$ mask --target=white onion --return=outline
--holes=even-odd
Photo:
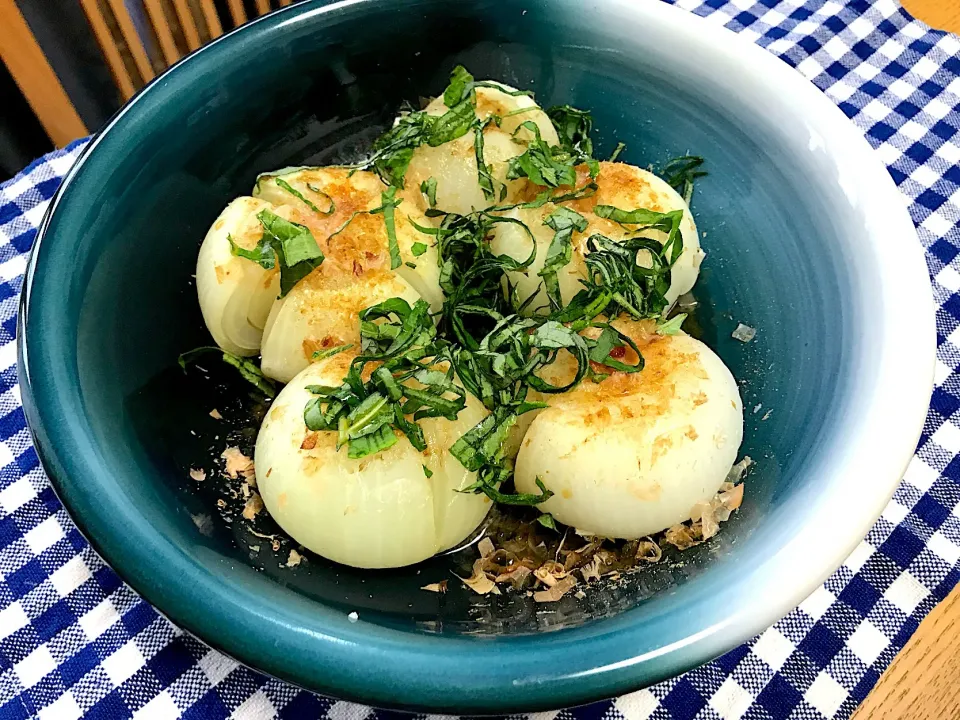
[[[256,216],[261,210],[278,210],[268,202],[250,197],[240,197],[231,202],[212,225],[205,238],[199,252],[196,270],[196,281],[199,302],[205,323],[218,346],[234,354],[247,356],[257,354],[264,326],[273,301],[279,290],[279,276],[276,270],[268,271],[253,261],[235,256],[232,252],[228,237],[245,250],[255,248],[264,230]]]
[[[492,504],[484,495],[455,492],[474,483],[475,473],[467,472],[447,450],[459,437],[486,415],[486,410],[471,396],[455,422],[436,417],[420,421],[429,449],[418,453],[403,436],[389,449],[362,459],[349,459],[346,447],[335,450],[336,432],[308,433],[303,420],[304,406],[313,396],[305,387],[312,384],[339,385],[355,353],[347,352],[308,366],[283,389],[268,412],[258,435],[255,458],[258,484],[266,509],[284,530],[298,542],[326,558],[355,567],[372,568],[398,567],[418,562],[461,542],[480,524]],[[428,479],[422,466],[426,465],[434,474]]]
[[[288,382],[309,364],[315,352],[347,344],[359,346],[360,338],[358,314],[364,309],[394,297],[401,297],[412,305],[421,296],[397,274],[381,269],[365,271],[357,276],[350,272],[344,272],[332,263],[325,262],[293,288],[288,295],[274,304],[263,335],[261,368],[265,375],[281,382]]]
[[[422,296],[436,312],[444,299],[439,284],[439,263],[432,236],[417,231],[410,221],[426,227],[431,224],[409,196],[399,195],[401,202],[394,210],[394,226],[402,264],[393,270],[384,214],[369,212],[383,206],[385,185],[371,172],[353,172],[343,168],[299,168],[260,177],[254,192],[260,196],[286,202],[290,219],[309,228],[326,256],[322,264],[273,305],[266,322],[262,342],[262,371],[269,377],[286,383],[307,366],[316,351],[345,344],[359,345],[359,311],[393,297],[401,297],[412,304]],[[308,200],[310,205],[282,186],[278,179]],[[412,250],[420,242],[423,252],[418,257]]]
[[[516,485],[520,492],[537,492],[536,477],[556,494],[539,507],[560,521],[587,533],[616,538],[640,538],[688,519],[695,503],[711,500],[725,479],[736,458],[743,431],[742,405],[736,382],[722,361],[704,344],[682,333],[670,337],[648,336],[636,324],[619,321],[615,324],[636,339],[646,360],[645,370],[635,374],[615,373],[599,384],[586,382],[567,393],[548,397],[551,407],[541,412],[526,431],[516,463]]]
[[[466,214],[473,210],[486,208],[498,203],[500,188],[505,182],[508,189],[506,201],[513,201],[518,191],[526,185],[525,180],[506,181],[507,162],[527,150],[525,143],[534,136],[526,129],[520,129],[514,139],[513,133],[527,120],[536,123],[542,137],[548,144],[555,145],[559,142],[556,131],[547,115],[526,95],[513,96],[493,88],[476,88],[477,103],[476,114],[481,121],[495,114],[503,118],[500,128],[491,123],[484,131],[484,161],[494,179],[496,198],[486,198],[479,184],[474,144],[476,133],[470,132],[459,138],[436,147],[423,145],[415,150],[405,177],[406,187],[416,190],[425,181],[432,177],[437,181],[437,207],[446,212]],[[432,115],[441,115],[447,111],[441,96],[427,105],[426,112]],[[526,108],[535,109],[505,118],[508,113]],[[422,207],[426,207],[425,202],[421,195],[420,202]],[[503,84],[507,90],[514,90]]]
[[[376,175],[370,172],[331,167],[327,168],[290,168],[259,176],[253,194],[274,203],[290,205],[293,220],[310,228],[328,259],[352,267],[354,259],[362,267],[390,267],[388,239],[383,214],[358,215],[343,230],[336,234],[355,212],[366,213],[383,205],[383,194],[387,189]],[[398,197],[401,201],[394,211],[394,222],[401,263],[394,271],[415,289],[437,312],[442,304],[443,296],[439,286],[439,262],[432,236],[416,231],[411,221],[428,228],[431,224],[418,207],[415,193],[399,193]],[[419,257],[412,252],[415,243],[425,244],[426,249]],[[302,200],[278,183],[278,179],[302,196]],[[334,212],[327,215],[332,206]]]
[[[634,234],[610,220],[597,217],[591,210],[598,204],[610,205],[626,210],[641,208],[662,212],[682,209],[685,214],[680,227],[684,250],[672,268],[671,284],[666,296],[668,305],[692,288],[696,281],[704,254],[700,247],[699,236],[690,211],[680,195],[664,181],[646,170],[621,163],[602,162],[596,182],[598,186],[596,194],[591,197],[563,205],[581,213],[589,223],[586,231],[573,233],[573,259],[557,273],[563,303],[567,305],[581,288],[580,279],[586,277],[586,241],[592,235],[598,233],[617,241]],[[558,207],[549,203],[540,208],[517,208],[505,214],[524,223],[534,236],[537,247],[537,257],[527,272],[509,272],[510,281],[515,284],[522,299],[536,291],[543,279],[536,274],[542,269],[554,231],[542,222]],[[521,226],[510,223],[499,223],[495,229],[491,250],[497,254],[505,254],[517,260],[527,259],[531,249],[531,239]],[[542,287],[531,308],[547,307],[547,299]],[[664,241],[667,235],[659,231],[646,230],[639,235]],[[579,182],[582,186],[588,179],[581,174]],[[643,264],[644,258],[641,252],[638,263]]]

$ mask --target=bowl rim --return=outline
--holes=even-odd
[[[643,634],[643,627],[604,620],[587,633],[578,628],[542,636],[513,638],[488,642],[470,638],[417,636],[368,623],[353,623],[318,612],[316,603],[300,599],[322,616],[317,623],[325,632],[303,631],[309,642],[294,637],[302,628],[246,617],[250,629],[264,623],[255,642],[234,638],[223,632],[246,608],[227,599],[209,569],[203,580],[211,596],[199,605],[172,596],[160,583],[198,572],[187,555],[179,553],[152,528],[139,529],[145,545],[165,550],[170,562],[159,565],[157,582],[145,581],[132,565],[137,559],[110,550],[128,531],[100,516],[85,516],[77,511],[77,490],[69,478],[82,475],[87,483],[98,483],[97,471],[62,455],[55,440],[59,432],[74,432],[45,424],[40,407],[52,407],[39,392],[31,366],[29,318],[39,255],[66,195],[103,139],[157,87],[197,58],[263,29],[375,4],[379,0],[345,0],[328,4],[317,0],[284,8],[233,30],[180,60],[120,109],[84,149],[61,183],[43,217],[25,272],[18,319],[18,368],[25,412],[39,458],[68,513],[97,552],[134,590],[172,621],[211,646],[253,668],[311,690],[364,703],[432,712],[509,712],[554,709],[611,697],[663,680],[716,657],[762,631],[806,598],[843,562],[869,530],[896,489],[915,450],[929,404],[936,350],[932,291],[922,249],[903,198],[880,159],[843,113],[811,83],[776,57],[726,28],[668,4],[607,0],[607,7],[663,26],[667,31],[697,36],[707,50],[748,66],[762,84],[776,87],[806,109],[804,117],[819,133],[847,146],[848,180],[865,189],[865,203],[885,210],[884,223],[871,232],[881,270],[896,267],[899,286],[883,285],[884,293],[910,300],[891,312],[890,324],[911,318],[911,342],[888,350],[893,357],[884,367],[890,393],[870,400],[885,417],[870,426],[880,430],[881,450],[860,442],[859,454],[875,453],[865,464],[881,473],[870,480],[875,493],[865,500],[847,488],[834,498],[839,508],[813,527],[804,527],[777,555],[749,571],[765,585],[782,589],[776,603],[760,599],[737,608],[723,620],[653,652],[631,653],[632,643]],[[592,642],[590,669],[566,672],[561,658],[585,638]],[[313,649],[310,666],[296,652],[261,657],[257,643],[282,642]],[[319,679],[313,669],[338,669],[333,681]],[[433,664],[446,660],[439,686]]]

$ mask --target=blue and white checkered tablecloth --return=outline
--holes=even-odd
[[[917,454],[883,516],[843,566],[797,609],[760,636],[715,661],[668,682],[620,698],[561,713],[566,719],[761,720],[848,718],[929,611],[960,581],[960,164],[960,39],[915,21],[892,0],[679,0],[677,4],[745,35],[789,63],[821,88],[865,134],[908,199],[926,256],[937,302],[938,353],[936,387]],[[86,543],[57,500],[40,466],[25,425],[16,378],[15,332],[17,301],[27,254],[48,201],[82,146],[76,143],[40,159],[0,189],[0,579],[0,720],[33,717],[61,720],[77,718],[328,718],[332,720],[384,720],[389,713],[319,697],[244,668],[179,631],[121,582]],[[535,720],[553,720],[555,713],[538,713]]]

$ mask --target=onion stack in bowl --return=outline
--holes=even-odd
[[[703,255],[687,200],[676,190],[690,184],[693,171],[669,182],[636,166],[594,159],[589,114],[566,106],[542,110],[528,94],[496,82],[479,82],[458,66],[445,92],[420,111],[403,112],[357,167],[290,168],[259,176],[251,196],[235,199],[212,225],[198,256],[197,289],[204,320],[219,348],[263,389],[284,383],[259,429],[255,458],[258,486],[268,512],[299,544],[331,560],[358,567],[383,568],[415,564],[474,535],[493,505],[537,507],[545,525],[565,524],[586,535],[635,540],[690,519],[695,507],[714,498],[735,461],[743,430],[742,405],[734,378],[713,351],[681,330],[684,316],[671,314],[678,297],[694,288]],[[260,354],[260,365],[242,360]]]

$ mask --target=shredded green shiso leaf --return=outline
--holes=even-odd
[[[178,365],[185,370],[189,364],[194,362],[200,357],[207,354],[220,354],[223,362],[237,369],[242,378],[250,383],[261,393],[268,398],[273,399],[276,395],[276,384],[271,380],[264,376],[258,365],[250,359],[242,357],[213,346],[202,346],[181,354],[178,358]]]

